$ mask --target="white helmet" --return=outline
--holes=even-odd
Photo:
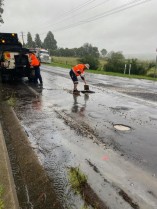
[[[90,67],[90,65],[89,64],[85,64],[86,68],[89,69]]]

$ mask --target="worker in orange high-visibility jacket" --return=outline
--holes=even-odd
[[[89,64],[79,64],[75,66],[70,70],[70,71],[69,73],[74,85],[73,93],[75,93],[80,92],[77,90],[78,82],[78,78],[77,78],[79,75],[84,82],[86,86],[86,82],[84,74],[86,69],[89,69],[90,65],[89,67]]]
[[[34,53],[30,53],[29,55],[30,61],[30,65],[34,68],[35,72],[35,79],[34,81],[37,85],[38,82],[38,78],[40,82],[40,85],[43,85],[42,76],[41,78],[40,69],[40,62]]]

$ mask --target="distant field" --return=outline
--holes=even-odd
[[[58,57],[54,56],[52,57],[53,63],[63,64],[64,65],[73,66],[77,64],[78,64],[78,58],[70,57]]]
[[[151,70],[147,72],[147,75],[143,76],[145,75],[131,75],[125,74],[125,75],[120,73],[108,72],[104,71],[103,68],[103,67],[106,63],[107,62],[103,59],[101,58],[99,59],[100,65],[100,66],[98,70],[95,70],[91,69],[86,71],[89,72],[97,74],[101,74],[113,76],[126,77],[131,78],[144,79],[151,80],[155,80],[156,82],[157,78],[153,76],[155,71],[155,68],[149,69]],[[80,58],[68,57],[57,57],[53,56],[52,59],[52,63],[49,65],[56,66],[64,68],[71,69],[71,67],[79,63],[78,59]],[[151,77],[149,76],[152,75]]]
[[[75,57],[57,57],[53,56],[52,59],[54,64],[66,65],[67,66],[71,67],[79,63],[78,59],[79,59],[78,57],[74,58]],[[99,67],[102,71],[104,64],[106,64],[106,61],[102,58],[100,58],[99,61],[100,63],[100,67]]]

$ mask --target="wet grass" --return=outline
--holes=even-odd
[[[100,199],[90,186],[87,181],[87,179],[86,175],[81,172],[79,168],[80,167],[73,168],[75,167],[71,167],[69,170],[69,180],[71,184],[72,188],[73,188],[76,194],[80,194],[85,203],[83,207],[80,209],[89,209],[88,207],[95,209],[108,209],[108,208],[104,202]]]
[[[85,206],[84,206],[79,209],[89,209],[89,207]]]
[[[69,180],[71,185],[75,192],[75,193],[80,194],[81,194],[82,189],[85,185],[87,182],[87,177],[80,171],[79,167],[75,168],[71,167],[69,170]]]
[[[16,104],[16,98],[13,96],[11,96],[7,101],[8,105],[14,107]]]
[[[3,192],[3,188],[0,184],[0,209],[4,209],[4,203],[2,198]]]

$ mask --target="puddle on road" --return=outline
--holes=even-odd
[[[128,126],[121,124],[115,124],[113,125],[116,130],[123,131],[129,131],[131,128]]]

